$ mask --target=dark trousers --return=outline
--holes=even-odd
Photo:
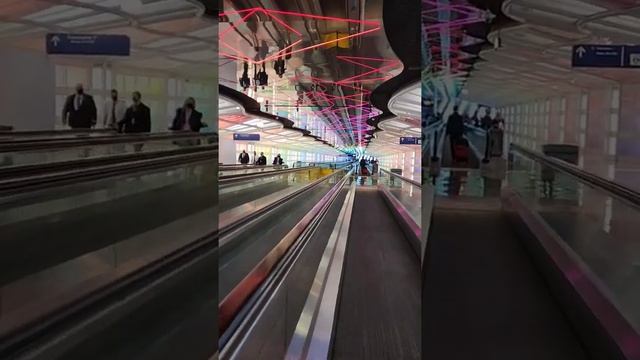
[[[459,143],[462,136],[461,135],[457,135],[451,134],[449,135],[451,154],[452,158],[455,158],[455,145]]]

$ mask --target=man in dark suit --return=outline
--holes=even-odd
[[[457,105],[453,107],[453,113],[449,116],[446,127],[446,133],[450,140],[451,152],[452,156],[454,156],[455,145],[459,143],[462,138],[464,134],[464,122],[462,116],[458,112],[458,107]]]
[[[132,96],[133,104],[126,110],[124,118],[118,123],[120,132],[129,133],[141,133],[150,132],[151,130],[150,108],[141,102],[141,92],[135,91]]]
[[[207,126],[202,121],[203,114],[195,109],[195,98],[190,97],[185,100],[183,107],[176,110],[176,114],[173,120],[170,130],[178,131],[183,130],[188,131],[199,132],[201,128]]]
[[[71,128],[78,129],[88,129],[96,124],[97,114],[96,106],[92,96],[84,93],[83,86],[82,84],[76,84],[76,93],[69,96],[67,98],[64,105],[62,115],[62,121],[64,125],[68,124]]]

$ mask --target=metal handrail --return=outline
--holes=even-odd
[[[5,141],[0,142],[0,153],[5,152],[17,152],[43,149],[48,151],[65,148],[83,146],[106,145],[128,143],[142,143],[154,141],[164,141],[192,139],[206,139],[218,137],[216,133],[175,132],[173,133],[128,134],[103,136],[66,138],[25,139]]]
[[[403,181],[410,183],[415,186],[419,187],[420,189],[422,186],[422,184],[420,182],[410,179],[398,174],[392,172],[388,170],[384,169],[381,168],[380,170],[391,175],[396,177]]]
[[[533,159],[555,169],[568,174],[579,180],[612,194],[624,201],[628,202],[640,208],[640,193],[627,187],[588,172],[574,165],[564,161],[547,156],[541,153],[524,147],[514,143],[509,144],[513,150],[525,156]]]

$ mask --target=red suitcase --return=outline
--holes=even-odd
[[[367,167],[363,167],[361,170],[361,175],[366,176],[370,175],[369,174],[368,168]]]
[[[454,161],[459,162],[468,162],[469,158],[469,147],[461,144],[456,144],[454,147]]]

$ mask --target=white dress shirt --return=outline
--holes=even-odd
[[[126,103],[122,100],[116,100],[114,109],[114,101],[110,98],[105,101],[104,105],[103,114],[103,125],[106,127],[115,127],[116,123],[124,118],[126,111]],[[115,118],[113,117],[115,113]]]
[[[83,99],[83,94],[76,94],[74,98],[74,110],[77,111],[78,111],[83,102],[84,98]]]
[[[185,116],[184,122],[182,126],[182,130],[190,130],[190,127],[189,120],[192,113],[192,110],[187,108],[187,109],[184,110],[184,118]]]

